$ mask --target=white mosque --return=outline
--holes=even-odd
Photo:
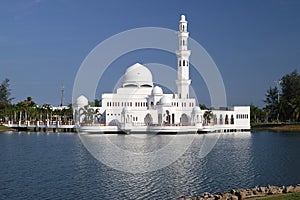
[[[178,34],[179,44],[179,48],[176,52],[178,63],[178,76],[176,81],[177,89],[177,94],[165,94],[160,86],[154,86],[151,71],[144,65],[137,63],[129,67],[124,74],[122,85],[115,93],[106,93],[101,95],[102,103],[101,107],[92,107],[88,105],[88,101],[86,97],[80,96],[77,100],[74,111],[75,118],[79,127],[80,131],[99,133],[105,132],[114,133],[123,132],[128,133],[143,132],[160,132],[164,133],[189,132],[222,132],[250,130],[250,106],[237,106],[230,108],[215,110],[201,110],[194,98],[190,98],[189,93],[189,87],[191,83],[189,76],[189,57],[191,52],[188,48],[188,41],[189,33],[187,30],[187,22],[183,14],[179,23],[179,30]]]

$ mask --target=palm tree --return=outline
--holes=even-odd
[[[213,114],[211,110],[206,110],[208,111],[205,111],[203,115],[205,122],[205,124],[209,124],[211,119],[213,116]]]
[[[94,123],[94,117],[96,113],[97,115],[98,109],[95,110],[88,105],[87,105],[85,106],[84,107],[79,109],[80,117],[84,116],[83,117],[83,121],[89,123]]]
[[[52,106],[49,104],[44,104],[42,107],[42,108],[44,112],[44,119],[49,120],[49,116],[51,120],[52,114]]]

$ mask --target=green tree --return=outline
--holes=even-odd
[[[205,104],[199,104],[200,109],[203,110],[207,110],[208,109]]]
[[[94,118],[98,113],[98,109],[95,110],[88,105],[87,105],[82,108],[80,108],[80,116],[83,116],[83,122],[90,123],[94,123]]]
[[[205,124],[209,124],[213,116],[213,114],[211,110],[208,110],[204,112],[203,117],[205,121]]]
[[[266,118],[266,114],[264,110],[259,108],[259,107],[252,105],[250,105],[250,115],[251,123],[259,123],[264,122]]]
[[[263,101],[267,104],[266,105],[265,109],[268,115],[269,121],[273,121],[273,120],[277,119],[278,111],[278,105],[279,101],[278,100],[278,92],[279,92],[277,87],[273,87],[275,88],[270,87],[267,91],[266,95],[266,99]]]
[[[37,107],[36,103],[33,101],[32,97],[27,97],[25,100],[18,103],[17,106],[18,107],[20,111],[20,115],[21,121],[23,120],[36,121],[38,118],[39,113]]]
[[[11,102],[14,98],[12,98],[10,97],[11,93],[11,89],[9,88],[10,84],[10,80],[6,78],[0,85],[0,101],[1,103],[5,103],[10,104]]]
[[[281,82],[282,91],[281,98],[283,108],[281,109],[285,111],[286,112],[282,114],[285,120],[294,121],[300,121],[300,106],[299,102],[300,94],[300,73],[299,75],[296,69],[292,72],[282,77]]]
[[[270,122],[276,119],[283,121],[300,122],[300,74],[298,74],[297,70],[295,70],[289,74],[283,76],[280,81],[281,91],[281,96],[278,95],[279,90],[276,86],[275,88],[270,87],[266,94],[266,98],[265,101],[266,105],[264,109]],[[279,96],[279,101],[278,99]]]

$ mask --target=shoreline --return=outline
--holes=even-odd
[[[10,131],[14,131],[16,130],[2,125],[0,125],[0,133],[2,133]]]
[[[251,199],[249,200],[267,199],[273,197],[278,197],[290,194],[299,194],[300,196],[300,184],[296,184],[298,185],[282,186],[274,186],[258,187],[247,189],[236,189],[238,190],[233,189],[230,191],[222,192],[211,194],[207,192],[204,193],[200,195],[191,197],[187,197],[183,196],[179,197],[179,200],[213,200],[217,199],[228,200],[238,200]]]
[[[251,127],[251,131],[265,130],[274,131],[291,132],[300,132],[300,124],[298,123],[289,123],[291,124],[283,123],[263,123],[261,124],[252,124]]]
[[[252,124],[251,127],[251,131],[260,131],[264,130],[278,132],[300,132],[300,123],[295,124],[277,123],[279,124],[271,123],[262,123],[260,124]],[[1,125],[0,126],[0,133],[6,132],[9,131],[16,131],[15,129]]]

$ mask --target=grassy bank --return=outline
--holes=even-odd
[[[271,196],[267,197],[260,198],[258,199],[269,200],[299,200],[300,198],[300,192],[294,192],[296,193],[284,194]]]
[[[3,132],[9,131],[13,131],[13,129],[2,125],[0,125],[0,133]]]
[[[265,130],[278,131],[295,132],[300,132],[300,124],[293,124],[277,123],[269,123],[267,124],[252,124],[251,127],[252,130]]]

